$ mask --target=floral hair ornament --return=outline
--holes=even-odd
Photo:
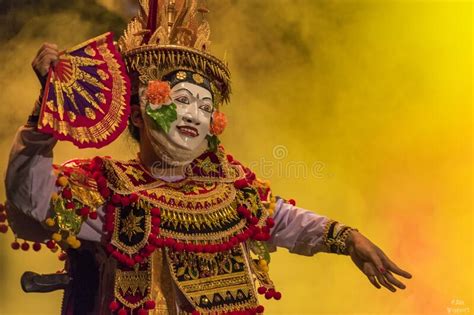
[[[171,101],[170,94],[171,88],[169,83],[164,81],[154,80],[148,82],[148,86],[146,91],[145,96],[147,102],[146,107],[146,113],[156,124],[159,127],[165,132],[168,133],[171,125],[177,118],[176,105]]]
[[[223,134],[222,133],[226,127],[228,122],[226,115],[222,112],[218,111],[215,111],[212,116],[212,119],[210,129],[211,134],[206,137],[208,141],[210,151],[215,152],[220,142],[220,141],[217,136],[221,134]]]

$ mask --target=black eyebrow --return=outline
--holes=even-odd
[[[185,88],[181,88],[175,91],[177,92],[184,91],[188,93],[191,96],[195,97],[192,92]],[[199,100],[205,100],[207,99],[211,101],[212,103],[212,98],[208,97],[205,97]],[[199,95],[200,94],[196,95],[199,96]]]
[[[181,89],[176,90],[176,92],[184,91],[188,92],[191,96],[194,96],[188,89],[184,88],[179,88]]]

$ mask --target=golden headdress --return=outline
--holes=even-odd
[[[176,70],[189,70],[197,73],[209,79],[216,104],[229,100],[230,88],[230,73],[225,63],[212,55],[208,52],[210,44],[209,38],[210,34],[210,27],[204,15],[209,12],[206,8],[197,5],[201,2],[197,0],[139,0],[140,10],[139,15],[130,21],[123,35],[119,40],[118,45],[130,75],[135,84],[133,88],[136,92],[138,80],[145,83],[151,80],[160,80],[165,75]]]

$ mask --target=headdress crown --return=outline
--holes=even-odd
[[[210,79],[217,103],[228,100],[230,92],[230,74],[226,64],[208,52],[210,44],[210,27],[205,15],[209,12],[207,8],[200,6],[199,0],[139,0],[140,8],[139,14],[130,21],[123,35],[118,42],[120,50],[130,73],[138,73],[140,81],[144,82],[161,78],[168,73],[180,69],[190,70],[198,73]]]

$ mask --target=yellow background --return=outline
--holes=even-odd
[[[473,3],[468,1],[422,1],[214,0],[209,2],[214,54],[227,59],[233,75],[233,94],[231,104],[225,108],[230,123],[222,139],[226,149],[245,164],[250,164],[261,177],[269,177],[275,194],[296,199],[298,205],[356,227],[384,250],[391,258],[413,274],[406,290],[395,294],[373,288],[347,257],[319,254],[312,258],[293,255],[282,249],[272,256],[270,272],[283,297],[281,301],[264,302],[269,314],[449,314],[449,310],[463,314],[474,312],[473,279],[472,82],[472,23]],[[17,1],[1,1],[1,11],[0,92],[0,170],[5,173],[9,147],[16,130],[26,119],[40,88],[29,64],[43,41],[57,42],[64,49],[110,29],[120,30],[125,23],[114,12],[123,12],[118,1],[99,1],[108,9],[84,0],[68,1]],[[62,266],[48,251],[22,253],[10,250],[11,233],[0,238],[0,314],[59,314],[60,293],[24,295],[18,285],[22,271],[53,272]],[[60,162],[77,156],[109,155],[126,160],[137,152],[129,137],[124,137],[104,150],[80,151],[63,142],[55,148],[55,161]]]

